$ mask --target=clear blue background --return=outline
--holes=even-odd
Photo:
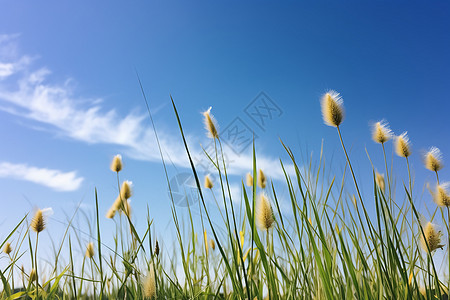
[[[422,167],[421,152],[434,145],[441,149],[445,159],[450,152],[448,112],[450,97],[448,91],[450,80],[450,4],[445,1],[396,1],[318,1],[312,2],[276,1],[132,1],[1,1],[0,6],[0,34],[19,34],[13,39],[17,56],[28,55],[35,59],[20,74],[46,67],[52,72],[45,80],[45,84],[61,86],[70,78],[73,100],[80,110],[85,110],[97,99],[102,98],[100,114],[116,109],[118,122],[132,112],[144,116],[146,112],[135,72],[139,73],[153,111],[157,129],[179,142],[179,135],[168,95],[174,96],[186,133],[193,137],[194,148],[207,143],[200,113],[210,106],[222,129],[238,115],[259,135],[256,144],[258,153],[276,160],[286,155],[278,139],[292,147],[299,158],[312,153],[317,160],[323,138],[326,158],[339,178],[345,162],[335,130],[323,124],[318,98],[329,89],[335,89],[343,95],[346,115],[342,130],[367,201],[372,201],[371,169],[365,150],[369,152],[377,168],[384,173],[381,148],[371,140],[369,123],[385,118],[397,134],[407,130],[413,145],[411,162],[415,180],[415,193],[422,213],[427,217],[426,206],[435,209],[430,196],[423,188],[427,182],[434,184],[434,175]],[[71,215],[79,201],[83,201],[82,209],[92,216],[94,187],[98,188],[101,212],[105,212],[117,195],[116,175],[109,170],[110,159],[117,153],[124,154],[125,168],[122,177],[134,181],[133,214],[140,229],[144,227],[147,204],[155,221],[155,233],[160,236],[172,231],[170,207],[162,165],[158,160],[141,160],[130,154],[128,148],[111,142],[88,142],[75,139],[55,126],[34,120],[23,114],[12,114],[2,109],[0,113],[0,161],[59,170],[63,172],[76,171],[84,180],[77,190],[69,192],[59,192],[32,182],[5,177],[0,179],[4,209],[0,210],[1,240],[24,214],[36,207],[53,207],[54,213],[48,226],[55,239],[62,230],[59,222],[67,222],[64,213]],[[265,91],[283,111],[282,117],[273,119],[263,132],[245,118],[244,109],[260,91]],[[405,162],[392,154],[392,143],[387,143],[388,160],[393,159],[398,190],[407,178]],[[15,88],[19,75],[0,82],[2,92]],[[112,229],[112,221],[103,219],[102,227],[107,231]],[[442,180],[450,179],[448,167],[441,171]],[[187,169],[178,166],[170,170],[170,176]],[[236,184],[245,173],[231,177]],[[0,98],[0,107],[11,106]],[[147,117],[140,125],[151,126]],[[348,184],[348,193],[354,193],[352,186]],[[186,217],[186,210],[180,209],[180,215]],[[278,182],[281,194],[284,187]],[[270,178],[272,170],[265,170]],[[90,236],[81,236],[87,242]]]

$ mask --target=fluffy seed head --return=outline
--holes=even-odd
[[[87,258],[91,259],[94,255],[94,246],[93,242],[91,242],[87,244],[86,252],[85,254]]]
[[[12,251],[11,244],[8,242],[7,242],[4,247],[3,252],[7,254],[8,256]]]
[[[40,209],[36,211],[34,218],[33,218],[31,223],[31,227],[34,231],[38,233],[42,232],[45,228],[45,223],[42,210],[40,210]]]
[[[407,132],[403,132],[402,134],[396,137],[395,151],[398,156],[407,158],[411,154],[410,143],[409,139],[407,135]]]
[[[247,173],[246,178],[246,184],[248,187],[252,187],[253,185],[253,176],[249,173]]]
[[[383,120],[382,121],[376,122],[373,126],[372,136],[373,140],[377,143],[381,143],[382,144],[388,141],[392,138],[392,132],[387,122]]]
[[[120,195],[119,195],[114,202],[111,208],[113,211],[114,209],[114,213],[119,210],[121,210],[123,206],[122,205],[123,201]]]
[[[156,284],[154,275],[153,268],[151,267],[147,276],[144,281],[143,286],[144,297],[152,299],[156,296]]]
[[[213,184],[209,176],[207,174],[205,177],[204,184],[205,188],[212,189],[213,185]]]
[[[385,183],[384,174],[379,174],[381,173],[376,172],[376,183],[383,193],[384,193],[385,189]]]
[[[130,206],[131,200],[129,199],[124,199],[122,194],[122,196],[118,196],[111,207],[107,214],[107,217],[112,215],[113,218],[115,214],[117,212],[122,213],[131,217],[131,204]]]
[[[122,156],[118,154],[113,158],[110,168],[113,172],[120,172],[122,169]]]
[[[450,205],[450,182],[447,182],[437,185],[436,192],[434,196],[434,199],[437,205],[449,207]]]
[[[213,251],[215,250],[215,242],[212,238],[210,241],[210,246]]]
[[[425,163],[425,167],[429,170],[436,172],[442,169],[443,167],[442,155],[440,150],[436,147],[431,147],[424,157]]]
[[[106,219],[107,218],[111,219],[114,218],[116,211],[114,207],[114,205],[107,211],[106,215]]]
[[[425,227],[423,227],[424,234],[425,236],[425,240],[422,235],[421,237],[422,247],[426,252],[427,250],[427,244],[431,252],[439,248],[443,249],[444,245],[440,244],[441,240],[442,233],[441,232],[436,230],[435,225],[430,222],[428,222]]]
[[[218,138],[218,133],[215,119],[214,118],[210,113],[210,112],[212,108],[211,106],[207,111],[203,112],[205,127],[206,128],[208,132],[208,136],[211,138]]]
[[[120,193],[121,194],[121,198],[124,200],[131,198],[132,194],[132,182],[127,180],[123,182]]]
[[[270,229],[272,226],[274,222],[273,211],[270,203],[267,197],[263,194],[261,194],[260,197],[259,202],[257,206],[257,215],[258,225],[259,225],[261,229],[266,230]]]
[[[258,186],[264,189],[266,186],[266,177],[262,170],[260,169],[259,169],[257,181]]]
[[[335,91],[331,90],[324,94],[321,100],[321,107],[323,119],[326,125],[337,127],[341,124],[344,118],[343,100],[339,93]]]

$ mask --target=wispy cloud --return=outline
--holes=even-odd
[[[135,159],[153,161],[160,161],[159,151],[157,147],[154,132],[143,122],[148,118],[146,114],[133,111],[124,116],[113,109],[106,110],[101,105],[103,99],[87,99],[76,95],[69,80],[62,84],[48,83],[49,68],[43,68],[33,69],[32,64],[33,60],[26,56],[21,56],[16,53],[0,53],[0,79],[3,73],[3,80],[0,80],[0,109],[8,113],[15,115],[47,125],[53,129],[57,129],[60,134],[87,143],[96,143],[118,145],[123,147],[125,154]],[[189,167],[186,155],[179,155],[186,152],[178,136],[174,136],[159,130],[158,132],[165,158],[177,167]],[[252,168],[252,160],[251,153],[238,155],[226,147],[224,149],[228,157],[228,173],[242,176]],[[275,179],[283,178],[283,173],[277,159],[259,155],[258,160],[258,166],[266,170],[269,176]],[[9,49],[13,52],[17,52],[17,47],[10,45],[18,42],[16,37],[0,37],[0,48],[6,43],[5,49]],[[188,139],[193,153],[201,154],[200,142],[205,141],[197,136],[189,136]],[[8,85],[1,83],[8,80]],[[16,57],[12,61],[11,57]]]
[[[79,188],[84,179],[81,177],[77,177],[76,172],[62,172],[62,171],[44,168],[39,168],[22,164],[14,164],[7,162],[0,162],[0,177],[6,178],[10,178],[27,181],[49,187],[57,191],[73,191]]]
[[[3,80],[17,72],[24,69],[32,60],[32,58],[26,55],[18,56],[17,46],[15,41],[20,35],[6,35],[4,34],[0,36],[0,81]]]
[[[13,74],[14,66],[12,63],[0,63],[0,79],[5,78]]]

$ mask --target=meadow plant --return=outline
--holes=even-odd
[[[207,174],[205,177],[204,183],[204,187],[208,189],[212,189],[213,188],[213,184],[209,176]]]
[[[246,184],[248,187],[252,187],[253,185],[253,175],[252,177],[251,173],[247,173],[246,176]]]
[[[89,232],[82,232],[75,223],[77,211],[67,220],[67,227],[63,237],[54,247],[54,263],[48,263],[38,256],[38,237],[46,227],[43,210],[37,210],[29,226],[24,216],[0,244],[7,262],[0,271],[2,286],[0,299],[293,299],[445,299],[450,287],[449,271],[436,267],[438,257],[443,255],[447,265],[450,259],[450,249],[439,228],[441,220],[449,235],[450,183],[440,183],[438,173],[443,168],[442,155],[434,146],[424,156],[425,167],[436,173],[436,187],[432,189],[432,197],[442,213],[442,219],[432,214],[426,223],[420,210],[410,171],[411,145],[406,132],[395,137],[386,121],[375,122],[371,130],[372,140],[381,145],[384,159],[383,174],[376,171],[378,162],[371,160],[371,170],[354,170],[341,130],[344,126],[344,101],[338,92],[330,91],[321,96],[320,103],[324,123],[336,129],[345,162],[342,173],[334,174],[322,148],[318,157],[299,161],[293,150],[281,142],[288,156],[288,161],[279,160],[284,180],[274,183],[275,175],[268,170],[267,177],[258,165],[256,146],[253,141],[251,168],[240,176],[240,199],[232,199],[231,184],[235,177],[230,177],[218,125],[209,108],[202,115],[207,134],[214,146],[213,153],[203,152],[213,167],[210,174],[200,179],[187,142],[179,113],[171,98],[180,133],[198,193],[195,205],[179,208],[175,203],[169,173],[150,110],[149,115],[154,130],[168,187],[175,240],[171,242],[154,223],[150,213],[155,202],[148,202],[146,221],[138,210],[131,214],[131,199],[134,195],[131,181],[120,181],[124,167],[121,154],[114,156],[109,167],[115,174],[117,196],[102,219],[99,210],[99,195],[94,194],[95,212],[93,217],[86,216]],[[396,154],[407,163],[408,179],[394,180],[396,168],[386,160],[386,150],[391,144]],[[112,244],[108,244],[100,229],[103,221],[114,226]],[[363,193],[357,178],[372,178],[373,188]],[[22,265],[26,253],[30,253],[31,267],[28,275]],[[145,221],[144,227],[135,228],[135,218]],[[279,188],[287,189],[287,196],[280,197]],[[14,278],[23,285],[14,288]],[[60,254],[68,248],[68,258]],[[215,201],[216,206],[209,206],[210,199]],[[407,182],[398,188],[397,182]],[[441,208],[447,208],[447,218]],[[35,246],[31,247],[35,231]],[[448,253],[443,253],[444,246],[449,249]],[[348,184],[348,170],[352,180]]]
[[[263,171],[260,169],[258,173],[257,182],[259,187],[263,189],[266,187],[266,182],[267,180],[265,175]]]
[[[424,155],[424,162],[425,166],[427,169],[436,173],[437,181],[439,185],[439,180],[438,171],[440,171],[443,167],[443,163],[441,151],[436,147],[431,147],[428,152]]]

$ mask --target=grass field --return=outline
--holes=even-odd
[[[111,165],[112,171],[117,173],[118,196],[105,217],[115,219],[116,229],[112,246],[104,244],[100,225],[105,219],[103,212],[99,212],[97,194],[95,190],[96,217],[91,225],[95,230],[92,243],[87,244],[81,265],[76,265],[73,248],[77,237],[72,224],[68,225],[63,240],[55,241],[54,270],[42,269],[39,257],[39,234],[52,228],[46,227],[45,212],[39,210],[19,219],[15,228],[7,229],[7,237],[1,241],[2,260],[9,263],[1,271],[2,288],[0,299],[71,299],[75,298],[108,299],[389,299],[446,299],[450,285],[449,270],[442,272],[433,257],[436,251],[442,251],[448,263],[448,241],[450,194],[446,183],[439,184],[439,171],[442,167],[442,159],[438,148],[433,148],[424,156],[425,168],[416,172],[435,172],[437,181],[429,187],[436,204],[432,220],[424,220],[417,208],[408,158],[412,151],[407,135],[393,136],[385,122],[375,123],[373,130],[373,140],[380,144],[379,150],[384,156],[384,165],[363,172],[372,173],[373,185],[370,197],[361,195],[356,173],[363,170],[354,170],[345,143],[345,126],[342,100],[337,92],[330,91],[320,100],[324,123],[337,132],[335,143],[341,143],[343,159],[347,162],[342,173],[328,177],[323,170],[327,168],[322,156],[299,162],[287,144],[281,143],[290,158],[288,162],[279,161],[285,173],[284,185],[289,191],[290,213],[288,218],[282,212],[275,187],[258,168],[257,150],[253,143],[253,168],[241,183],[243,196],[238,207],[232,197],[220,135],[209,110],[204,113],[204,121],[208,135],[213,139],[216,151],[212,156],[205,154],[215,168],[215,181],[199,177],[184,135],[181,117],[172,99],[173,108],[198,191],[201,228],[194,229],[194,222],[189,209],[189,220],[182,221],[172,198],[172,220],[177,239],[174,254],[164,256],[152,231],[152,220],[147,216],[147,230],[138,233],[133,223],[132,208],[128,201],[133,191],[127,181],[121,182],[122,161],[120,156],[115,157]],[[409,178],[395,178],[385,152],[385,143],[394,143],[393,147],[403,163],[396,166],[408,169]],[[220,212],[219,227],[212,220],[212,208],[206,205],[204,194],[214,192],[217,203],[214,213]],[[70,249],[69,262],[59,261],[63,245]],[[24,270],[18,262],[29,257],[33,269]],[[446,232],[440,233],[433,222],[439,222]],[[164,158],[161,154],[168,185],[171,190]],[[177,266],[182,266],[182,277],[176,272]],[[293,171],[287,171],[285,164],[293,165]],[[378,174],[377,170],[384,170],[384,174]],[[376,208],[369,212],[367,206]]]

